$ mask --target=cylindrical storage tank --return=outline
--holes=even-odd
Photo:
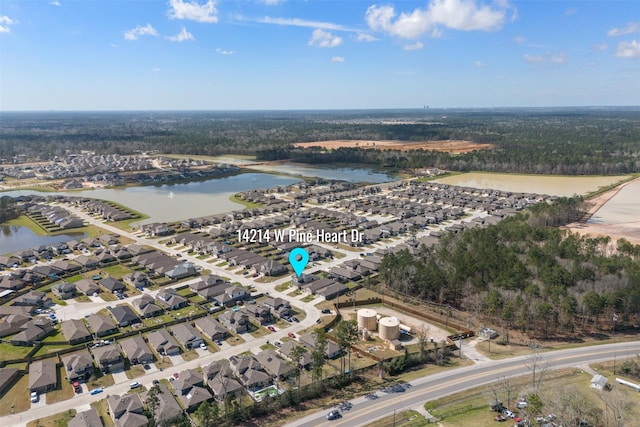
[[[362,331],[363,340],[365,340],[365,341],[369,339],[369,330],[367,328],[363,328]]]
[[[358,328],[361,330],[366,329],[369,331],[375,331],[377,328],[376,316],[377,316],[376,310],[365,308],[358,310],[357,317]]]
[[[382,339],[391,341],[399,338],[400,332],[400,321],[395,317],[384,317],[378,322],[379,330],[379,337]]]

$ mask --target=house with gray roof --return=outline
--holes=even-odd
[[[55,389],[58,381],[56,364],[55,359],[49,358],[33,362],[29,366],[29,371],[28,388],[30,392],[34,392],[43,393],[47,391]]]
[[[154,412],[154,418],[156,425],[160,426],[165,425],[170,425],[171,422],[182,415],[183,411],[173,395],[166,385],[162,383],[154,386],[158,388],[156,395],[158,402]],[[141,396],[144,401],[146,401],[149,393],[145,391]]]
[[[207,316],[196,319],[194,322],[195,328],[199,330],[202,334],[211,340],[220,340],[224,339],[228,335],[228,331],[216,320],[210,316]]]
[[[181,403],[188,410],[194,410],[203,402],[212,398],[211,394],[207,389],[203,387],[204,380],[202,374],[195,370],[190,369],[181,372],[176,380],[172,382],[172,384]]]
[[[205,343],[203,338],[190,323],[181,323],[175,325],[171,327],[171,331],[178,342],[186,349],[196,348],[200,346],[200,344]]]
[[[163,313],[163,309],[154,303],[157,301],[149,294],[144,294],[138,298],[134,299],[131,304],[138,312],[142,318],[146,318],[153,317],[159,315]]]
[[[241,356],[231,356],[229,359],[231,367],[234,372],[244,386],[250,390],[257,390],[265,387],[271,383],[271,377],[264,371],[264,367],[257,361],[253,355],[248,354]]]
[[[111,277],[108,277],[103,279],[98,282],[103,288],[109,292],[114,293],[121,292],[127,289],[124,283]]]
[[[174,310],[179,309],[188,305],[189,301],[185,298],[177,294],[176,290],[172,288],[163,289],[157,293],[156,300],[159,305],[166,308],[170,310]]]
[[[153,352],[150,349],[142,336],[138,335],[120,341],[118,341],[125,355],[129,360],[130,364],[145,364],[153,362],[154,358]]]
[[[112,395],[107,398],[108,407],[116,427],[146,427],[148,424],[148,419],[143,413],[143,406],[139,394],[126,394],[121,396],[117,395]]]
[[[82,350],[74,353],[68,354],[62,357],[62,362],[65,368],[69,381],[84,380],[94,373],[94,368],[93,359],[90,353],[86,350]]]
[[[76,286],[74,283],[64,282],[64,281],[51,286],[51,290],[54,295],[63,300],[73,298],[76,296],[77,292]]]
[[[271,350],[266,350],[259,353],[254,357],[262,365],[265,371],[275,379],[280,381],[284,380],[294,374],[297,369],[290,363],[279,357],[275,351]]]
[[[294,363],[294,365],[300,364],[303,368],[308,369],[311,367],[312,361],[311,353],[306,347],[295,341],[291,340],[289,341],[284,341],[278,349],[278,352],[286,357]],[[299,360],[294,360],[292,356],[294,348],[300,346],[305,350],[302,356]]]
[[[5,391],[9,390],[17,380],[20,376],[20,371],[16,368],[0,368],[0,397],[4,395]]]
[[[120,347],[116,343],[91,349],[94,357],[102,372],[107,373],[120,371],[124,369],[124,359],[122,356]]]
[[[238,334],[247,332],[249,325],[249,317],[247,314],[240,311],[229,310],[226,312],[221,314],[218,318],[218,320],[225,328]]]
[[[153,349],[155,349],[158,354],[170,356],[179,354],[181,350],[180,346],[168,330],[163,328],[163,329],[156,330],[148,334],[147,337],[149,343]]]
[[[135,323],[139,323],[140,320],[133,311],[128,305],[122,305],[120,306],[110,307],[108,308],[117,325],[121,327],[127,326]]]
[[[75,283],[77,290],[84,294],[88,296],[93,296],[93,295],[101,292],[102,288],[93,281],[89,279],[81,279]]]
[[[118,329],[114,322],[108,317],[103,315],[91,314],[86,316],[86,320],[91,330],[92,330],[96,337],[101,337],[116,333]]]
[[[222,402],[228,397],[226,396],[236,397],[244,393],[244,387],[233,375],[229,367],[228,369],[222,371],[207,380],[207,384],[213,392],[216,401]]]
[[[43,338],[53,331],[52,319],[41,317],[36,317],[20,326],[20,332],[13,336],[9,341],[12,345],[21,346],[30,346]]]
[[[61,322],[61,327],[62,333],[67,341],[72,345],[80,343],[86,341],[90,340],[92,336],[82,320],[76,319],[72,319]]]
[[[103,427],[103,425],[99,415],[95,407],[90,409],[76,414],[73,418],[68,421],[67,427]]]

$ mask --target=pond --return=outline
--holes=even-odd
[[[0,225],[0,256],[33,248],[43,245],[50,245],[75,239],[77,240],[85,238],[87,233],[75,233],[71,232],[52,236],[41,236],[36,234],[27,227],[7,225]]]

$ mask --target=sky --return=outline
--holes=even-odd
[[[142,0],[0,0],[0,111],[85,110],[250,110],[432,108],[452,108],[640,105],[640,0],[420,0]]]

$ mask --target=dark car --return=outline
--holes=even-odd
[[[327,420],[334,420],[340,418],[341,416],[340,412],[337,410],[331,410],[326,416]]]

